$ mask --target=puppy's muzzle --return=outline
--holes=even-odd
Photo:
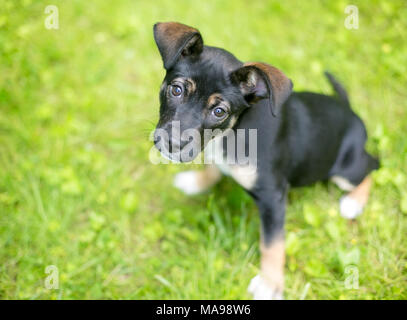
[[[174,133],[162,128],[156,128],[154,135],[154,142],[155,146],[160,152],[164,157],[174,162],[189,162],[195,159],[201,151],[201,147],[200,138],[195,136],[185,139],[185,137],[181,137],[178,133]]]

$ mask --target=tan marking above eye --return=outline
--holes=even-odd
[[[189,94],[194,93],[196,89],[196,84],[194,80],[190,78],[188,78],[186,79],[187,85],[187,89]]]
[[[176,85],[176,83],[182,83],[187,94],[191,94],[191,93],[195,92],[196,88],[196,84],[194,80],[190,78],[185,78],[180,77],[176,78],[171,81],[171,85]]]
[[[218,93],[214,93],[216,94],[212,94],[208,99],[208,106],[212,106],[220,102],[221,101],[223,101],[222,95]]]
[[[176,84],[177,82],[180,83],[184,84],[185,80],[185,79],[180,77],[178,78],[174,78],[171,82],[171,84]]]

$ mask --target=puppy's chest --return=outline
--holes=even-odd
[[[248,190],[252,189],[256,183],[258,177],[257,166],[255,165],[256,161],[249,161],[250,159],[245,163],[241,163],[237,160],[235,156],[229,156],[227,152],[231,150],[225,150],[222,143],[222,137],[216,137],[209,142],[205,149],[205,164],[213,164],[217,166],[221,172],[225,175],[231,176],[235,181],[243,187]]]

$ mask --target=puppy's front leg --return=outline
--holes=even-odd
[[[207,165],[203,170],[197,171],[187,171],[181,172],[176,175],[174,179],[174,186],[185,193],[189,195],[193,195],[201,193],[207,190],[218,182],[221,178],[221,174],[219,170],[216,166],[212,165]]]
[[[254,195],[260,212],[261,222],[261,242],[260,246],[261,252],[261,273],[251,280],[248,290],[253,294],[254,299],[263,300],[274,299],[279,300],[283,299],[284,281],[285,248],[284,241],[285,196],[285,195],[285,189],[272,192],[263,192],[259,195]]]

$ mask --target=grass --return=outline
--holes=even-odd
[[[179,21],[199,28],[207,44],[224,47],[242,60],[264,61],[280,67],[293,81],[296,90],[331,91],[321,72],[326,69],[334,73],[348,87],[354,109],[365,121],[370,137],[367,148],[382,159],[382,167],[375,175],[371,200],[363,216],[352,224],[338,215],[338,200],[342,194],[335,186],[322,184],[290,191],[287,213],[286,299],[407,299],[407,137],[407,63],[407,8],[404,1],[352,1],[359,9],[359,30],[349,30],[344,27],[346,1],[215,1],[211,2],[145,1],[52,1],[59,9],[59,30],[46,30],[44,9],[48,2],[0,0],[0,298],[8,299],[242,299],[251,297],[245,292],[249,281],[258,271],[258,215],[252,199],[227,177],[207,195],[188,198],[171,187],[173,174],[192,166],[152,165],[147,156],[152,145],[148,138],[158,118],[158,91],[164,72],[152,35],[152,25],[158,21]],[[59,290],[44,288],[45,267],[55,264],[59,271]],[[348,266],[356,266],[359,273],[359,289],[345,289]]]

